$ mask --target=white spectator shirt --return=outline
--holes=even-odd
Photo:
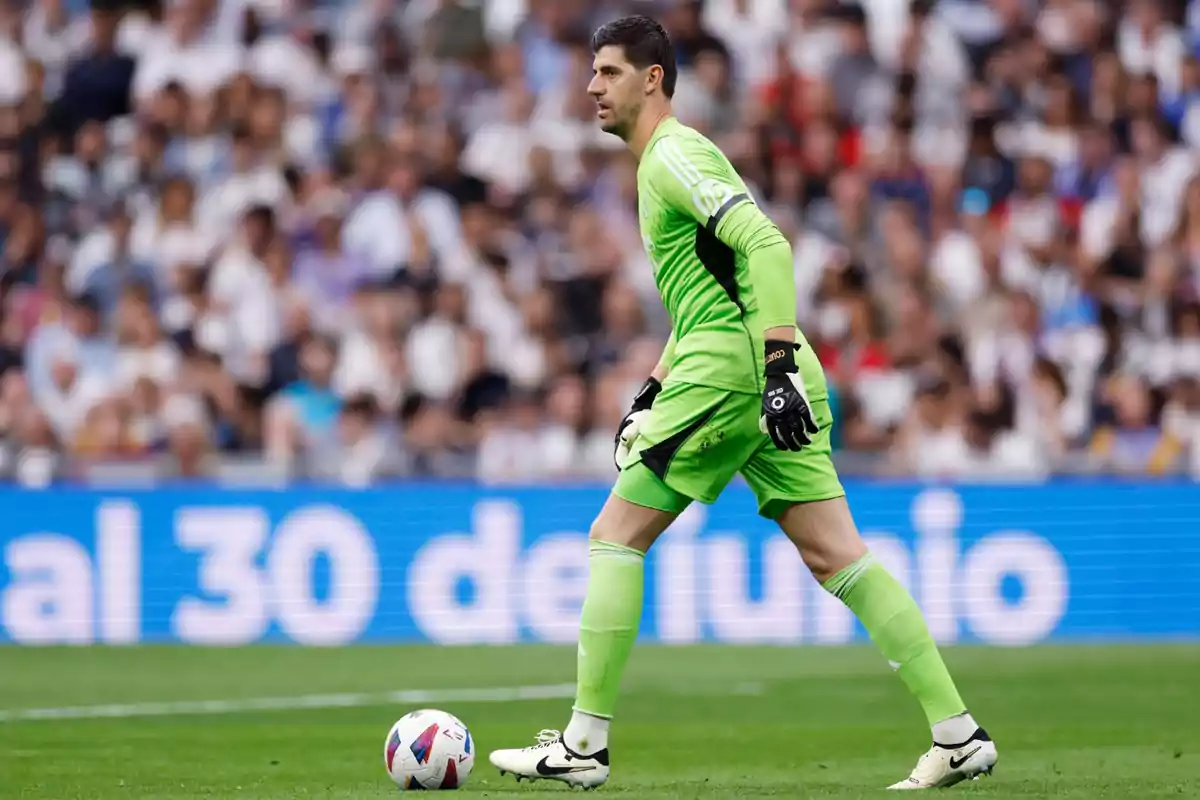
[[[407,216],[403,205],[392,192],[378,191],[365,198],[353,211],[345,221],[342,229],[341,240],[344,251],[366,257],[378,277],[391,276],[397,268],[407,263],[410,257],[412,243]]]
[[[362,394],[372,395],[383,408],[390,409],[397,408],[404,394],[404,386],[400,379],[387,364],[385,354],[375,339],[360,331],[354,331],[346,336],[339,349],[339,357],[330,382],[334,392],[344,398]]]
[[[532,440],[534,433],[506,425],[498,425],[485,433],[480,442],[476,461],[477,479],[485,484],[517,483],[535,481],[542,476],[541,452]]]
[[[511,40],[519,26],[526,17],[528,12],[528,0],[488,0],[483,6],[484,25],[486,34],[492,42],[506,42]]]
[[[560,184],[569,187],[576,186],[584,175],[579,155],[585,146],[612,151],[625,147],[620,139],[604,132],[591,120],[582,120],[566,115],[563,110],[565,106],[565,93],[578,91],[578,87],[571,86],[547,92],[536,107],[531,119],[530,129],[533,143],[550,151],[553,157],[554,172]],[[683,94],[682,90],[677,93],[677,98]]]
[[[943,88],[963,86],[969,77],[969,63],[963,48],[950,24],[936,14],[928,19],[923,31],[917,63],[917,70],[921,78]],[[909,24],[910,17],[907,4],[893,0],[863,0],[862,4],[868,18],[868,35],[873,53],[880,64],[890,70],[896,70],[899,66],[901,46]]]
[[[338,460],[338,477],[342,485],[353,488],[364,488],[370,486],[378,477],[387,460],[390,448],[386,437],[373,430],[360,441],[342,447]]]
[[[532,443],[540,455],[540,477],[551,479],[575,478],[579,475],[579,456],[581,441],[576,432],[566,425],[550,423],[541,428],[536,434]]]
[[[520,193],[527,187],[530,181],[529,155],[533,140],[529,125],[501,120],[485,121],[470,137],[461,158],[460,166],[464,172],[494,184],[509,192]]]
[[[211,319],[206,322],[213,330],[204,334],[212,336],[213,344],[220,344],[226,367],[236,378],[249,385],[260,385],[267,375],[260,371],[260,362],[278,342],[282,327],[275,290],[263,264],[245,249],[234,245],[213,266],[209,286],[209,294],[216,307]]]
[[[164,31],[150,37],[138,59],[133,81],[132,94],[138,105],[147,102],[160,90],[172,82],[179,82],[190,94],[203,95],[218,89],[243,68],[244,57],[239,45],[209,36],[199,38],[183,45],[169,32]]]
[[[477,465],[477,476],[480,481],[491,484],[574,478],[578,472],[579,438],[574,432],[560,425],[549,425],[530,430],[502,424],[486,432],[479,446]]]
[[[217,240],[226,240],[233,231],[244,213],[254,205],[265,205],[281,211],[288,196],[289,190],[279,169],[271,166],[263,165],[244,172],[231,174],[204,192],[196,208],[197,223],[205,235]]]
[[[793,242],[793,262],[796,287],[797,309],[797,319],[808,320],[815,311],[815,294],[831,261],[841,248],[823,235],[810,231],[804,231]]]
[[[301,103],[309,103],[319,98],[325,89],[325,75],[313,49],[306,47],[289,34],[263,37],[247,52],[245,60],[248,73],[261,85],[282,88],[291,100]]]
[[[797,20],[790,25],[789,45],[787,50],[789,61],[793,69],[803,77],[820,78],[827,76],[838,55],[842,52],[842,41],[840,33],[835,26],[819,20],[814,24],[806,27]]]
[[[1171,25],[1163,24],[1148,38],[1144,38],[1137,23],[1127,20],[1119,25],[1117,31],[1117,52],[1122,64],[1129,73],[1136,75],[1152,74],[1157,77],[1161,96],[1165,99],[1175,98],[1180,90],[1180,64],[1187,51],[1187,46],[1181,33]]]
[[[974,237],[962,230],[951,230],[939,239],[932,250],[930,267],[932,276],[956,310],[961,310],[982,296],[986,288],[986,277],[979,247]]]
[[[1015,331],[986,331],[976,335],[968,344],[968,363],[973,383],[980,385],[1006,380],[1022,385],[1027,381],[1036,357],[1034,345],[1025,335]]]
[[[1162,418],[1163,431],[1181,443],[1185,450],[1185,463],[1189,473],[1193,479],[1200,479],[1200,413],[1190,411],[1174,402],[1170,402],[1164,410]]]
[[[968,445],[961,431],[953,428],[920,438],[920,457],[916,459],[915,468],[918,475],[925,478],[941,478],[1008,479],[1019,478],[1032,479],[1044,476],[1047,470],[1036,442],[1018,433],[1003,431],[995,435],[988,451],[978,451]]]
[[[152,208],[139,215],[135,221],[130,234],[130,252],[135,260],[152,265],[164,276],[171,270],[181,265],[199,265],[205,261],[212,248],[211,241],[192,224],[175,222],[164,225],[160,222],[157,209]]]
[[[1172,234],[1178,224],[1186,186],[1197,170],[1196,156],[1185,147],[1173,147],[1158,162],[1143,168],[1141,179],[1142,204],[1141,209],[1143,239],[1145,244],[1153,247],[1166,241]]]
[[[127,346],[119,348],[116,358],[116,386],[123,391],[130,391],[140,379],[146,378],[161,388],[171,387],[178,378],[181,361],[177,348],[168,340],[161,340],[148,347]]]
[[[915,381],[911,375],[901,370],[866,370],[855,378],[853,388],[854,395],[859,402],[864,418],[874,427],[885,428],[901,423],[911,407],[915,392]]]
[[[440,190],[425,188],[418,192],[411,205],[411,209],[422,225],[431,249],[440,257],[445,257],[458,251],[462,244],[462,235],[461,220],[457,205],[451,196]]]
[[[66,269],[64,280],[68,292],[75,294],[82,292],[93,272],[112,261],[116,254],[116,239],[109,227],[105,226],[94,229],[83,237],[71,257]]]
[[[757,87],[774,79],[777,73],[775,52],[787,24],[786,4],[781,0],[750,0],[745,16],[739,13],[735,0],[710,0],[704,5],[703,20],[705,27],[723,40],[731,50],[737,79],[742,86]]]
[[[687,68],[679,70],[677,85],[678,94],[672,103],[673,113],[683,124],[704,129],[710,125],[716,114],[718,106],[717,99],[699,79],[694,70]]]
[[[432,316],[414,326],[407,339],[406,346],[406,358],[412,391],[436,400],[447,400],[458,387],[464,377],[465,363],[462,331],[450,321],[439,316]]]
[[[26,82],[25,57],[19,45],[5,38],[0,38],[0,105],[9,106],[17,106],[22,100],[26,92]]]
[[[1120,200],[1115,196],[1098,196],[1084,206],[1080,220],[1079,243],[1084,256],[1093,261],[1101,261],[1111,253],[1115,245],[1114,229],[1120,210]]]
[[[487,364],[505,374],[519,386],[533,388],[539,385],[545,377],[547,366],[544,348],[527,334],[521,312],[505,295],[505,287],[494,272],[485,268],[476,268],[470,278],[464,281],[467,294],[467,317],[470,324],[484,333]]]
[[[45,67],[48,84],[47,88],[50,92],[57,93],[66,70],[72,60],[80,55],[87,45],[90,38],[90,21],[84,16],[73,16],[61,27],[52,30],[43,3],[37,3],[28,11],[23,30],[23,46],[26,53]]]
[[[1200,104],[1193,99],[1187,106],[1179,125],[1180,138],[1186,145],[1194,150],[1200,149]]]
[[[89,411],[108,397],[110,390],[109,377],[95,370],[88,370],[79,364],[77,377],[67,389],[63,390],[56,386],[40,395],[37,399],[39,408],[46,416],[59,439],[65,442],[72,441],[80,425],[84,422]]]
[[[377,277],[390,277],[399,267],[407,265],[411,258],[412,242],[408,214],[415,214],[425,233],[432,251],[440,257],[446,257],[459,251],[462,240],[461,222],[454,201],[446,194],[437,190],[422,189],[409,208],[391,191],[378,191],[365,198],[346,219],[342,229],[341,240],[344,251],[367,258]]]
[[[149,16],[144,13],[133,10],[127,10],[122,17],[117,29],[116,44],[116,51],[137,58],[154,44],[158,42],[162,34],[160,27]],[[89,42],[91,33],[89,24]]]
[[[614,453],[613,428],[607,426],[591,429],[585,434],[580,443],[577,468],[581,476],[596,479],[611,480],[614,469]]]

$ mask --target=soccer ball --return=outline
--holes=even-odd
[[[461,721],[449,713],[433,709],[421,709],[407,714],[392,726],[385,743],[384,762],[390,776],[399,787],[406,790],[439,789],[456,789],[465,785],[476,759],[471,734]]]

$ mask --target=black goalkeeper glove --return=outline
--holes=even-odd
[[[796,343],[768,339],[765,343],[765,382],[760,420],[760,429],[769,436],[776,447],[781,450],[798,451],[812,442],[812,437],[820,430],[814,419],[804,385],[795,361],[795,352],[800,348]]]
[[[637,438],[643,421],[655,399],[662,389],[661,383],[655,377],[649,377],[635,397],[630,410],[621,421],[614,438],[614,463],[619,471],[626,461],[633,444]]]

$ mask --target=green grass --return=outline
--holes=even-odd
[[[917,707],[877,655],[869,649],[644,648],[635,652],[613,737],[614,778],[602,793],[629,798],[887,798],[880,788],[905,776],[929,741]],[[1065,647],[1008,650],[953,648],[945,654],[973,711],[999,743],[1000,762],[994,777],[952,789],[966,798],[1200,798],[1200,645],[1173,646]],[[285,712],[0,723],[0,797],[70,800],[221,798],[380,798],[397,796],[382,767],[383,739],[392,721],[408,709],[380,706]],[[0,649],[0,710],[92,704],[563,683],[573,680],[573,649],[535,647],[480,649],[405,647],[326,650],[267,648],[220,650],[156,647],[123,649]],[[470,724],[480,750],[528,743],[539,728],[564,725],[570,703],[561,700],[487,704],[442,704]],[[520,784],[501,778],[481,757],[465,793],[492,798],[554,797],[570,791],[556,784]]]

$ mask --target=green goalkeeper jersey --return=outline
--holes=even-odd
[[[795,284],[790,246],[776,227],[755,204],[732,164],[709,139],[671,117],[659,124],[642,155],[637,174],[640,227],[644,245],[652,263],[657,287],[672,321],[672,334],[663,358],[671,379],[738,392],[760,393],[762,389],[764,329],[795,325]]]

